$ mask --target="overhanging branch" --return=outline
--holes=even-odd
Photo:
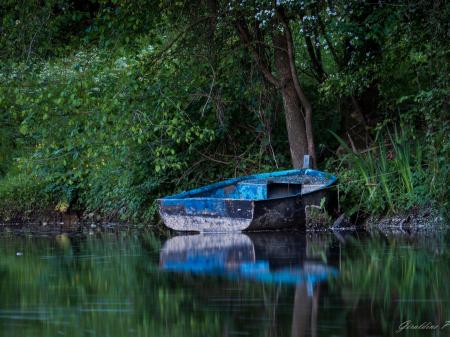
[[[264,61],[262,56],[255,47],[253,42],[249,31],[247,25],[243,19],[235,21],[236,30],[237,29],[241,40],[246,47],[248,48],[265,78],[272,84],[278,88],[282,85],[281,84],[280,80],[275,77],[270,70]]]

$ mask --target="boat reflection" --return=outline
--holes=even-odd
[[[205,234],[177,236],[168,240],[164,245],[160,254],[160,265],[163,270],[175,272],[181,272],[206,275],[218,275],[233,279],[240,278],[262,282],[294,284],[305,284],[309,295],[313,294],[313,285],[337,274],[337,269],[317,259],[307,257],[307,247],[304,235],[290,232],[278,232],[276,233],[258,233],[244,234],[240,233],[228,234]]]

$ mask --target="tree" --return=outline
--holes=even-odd
[[[303,156],[308,154],[312,157],[314,167],[317,163],[312,125],[312,106],[299,81],[295,63],[295,53],[290,20],[292,19],[287,13],[295,8],[284,5],[282,1],[275,3],[268,1],[263,1],[256,4],[246,5],[244,1],[229,1],[224,12],[225,20],[230,20],[236,28],[241,42],[249,51],[266,81],[270,83],[280,92],[283,99],[284,110],[292,163],[295,168],[301,168],[303,163]],[[275,73],[271,70],[275,67]]]

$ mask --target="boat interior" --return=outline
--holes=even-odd
[[[223,198],[232,199],[255,200],[269,199],[293,196],[300,194],[304,194],[322,188],[328,181],[327,177],[315,176],[305,175],[286,176],[250,179],[205,191],[200,192],[190,196],[191,197]]]

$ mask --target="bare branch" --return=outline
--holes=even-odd
[[[281,84],[280,80],[275,77],[269,69],[264,61],[262,56],[255,47],[254,45],[249,31],[247,25],[243,19],[235,21],[235,24],[242,42],[249,49],[253,56],[258,66],[266,79],[272,84],[278,88],[282,85]]]
[[[194,27],[199,24],[207,20],[211,20],[209,19],[214,18],[216,17],[212,15],[207,15],[209,16],[204,16],[191,23],[191,24],[186,27],[175,36],[167,45],[154,56],[154,61],[156,62],[162,58],[175,44],[178,41],[183,38],[186,34],[188,32]]]

